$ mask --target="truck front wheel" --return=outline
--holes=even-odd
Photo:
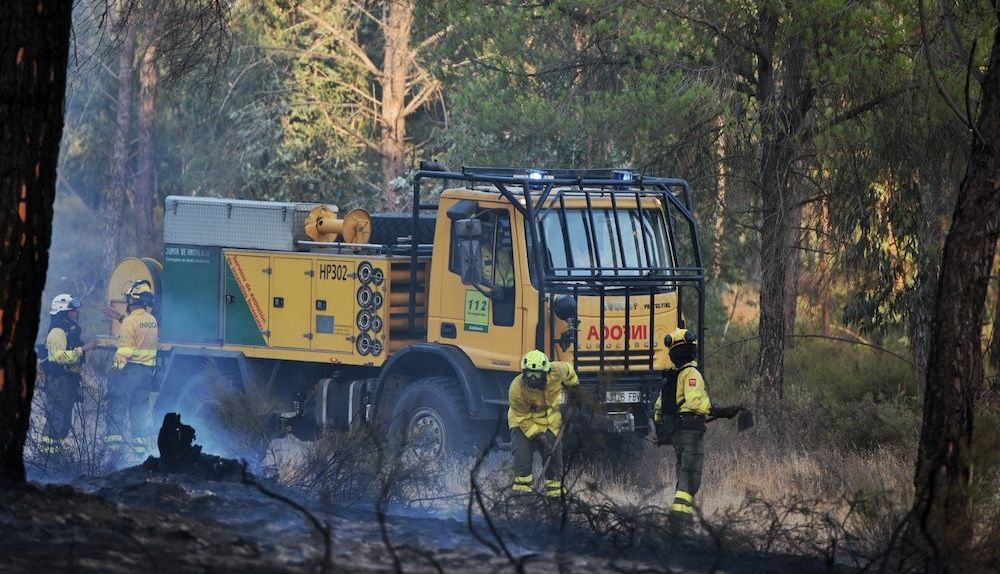
[[[464,400],[453,379],[442,377],[426,377],[403,384],[391,409],[390,432],[390,443],[403,448],[404,452],[426,462],[439,462],[449,455],[469,454],[472,446],[473,424],[463,407]]]

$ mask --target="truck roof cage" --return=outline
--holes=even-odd
[[[548,169],[526,168],[463,166],[462,173],[473,177],[482,176],[493,176],[523,178],[531,178],[531,174],[537,174],[541,175],[540,179],[550,178],[559,179],[586,179],[627,180],[640,176],[629,168],[613,169],[608,168],[592,169]]]
[[[690,185],[683,179],[640,175],[629,169],[548,169],[505,167],[463,167],[460,172],[454,172],[438,162],[423,162],[414,177],[412,217],[415,223],[421,210],[437,210],[437,204],[420,203],[423,179],[464,182],[472,189],[487,185],[509,201],[524,217],[530,245],[548,254],[545,236],[540,227],[542,219],[554,210],[561,223],[567,267],[555,267],[539,256],[533,256],[529,264],[539,292],[539,318],[548,318],[550,332],[554,323],[553,304],[546,314],[545,303],[547,295],[598,296],[601,300],[601,329],[603,333],[605,300],[609,290],[614,297],[649,297],[650,333],[652,337],[655,293],[678,289],[678,307],[682,308],[682,285],[694,288],[697,292],[698,337],[703,339],[705,305],[704,272],[692,202]],[[619,224],[620,213],[619,202],[624,201],[640,206],[644,198],[655,198],[663,206],[670,264],[653,266],[645,238],[648,215],[638,208],[646,264],[624,265],[627,242]],[[569,242],[566,231],[565,197],[581,197],[586,199],[584,229],[591,259],[587,271],[572,267]],[[614,261],[602,261],[597,246],[597,233],[592,196],[610,199],[614,220],[611,250],[622,255]],[[689,234],[694,265],[678,266],[678,227],[685,223]],[[540,319],[536,334],[536,345],[541,349],[545,336],[544,321]],[[417,281],[413,278],[410,291],[410,309],[415,310]],[[416,244],[411,249],[411,274],[416,275]],[[410,330],[415,331],[415,314],[411,311],[409,323]],[[604,347],[602,339],[600,354],[602,369],[604,364]],[[650,351],[649,363],[652,368],[653,359]],[[626,311],[626,326],[630,312]]]

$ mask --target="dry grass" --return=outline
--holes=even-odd
[[[754,442],[749,436],[730,441],[729,433],[720,429],[718,434],[710,430],[707,436],[703,484],[695,500],[707,520],[726,516],[754,500],[820,500],[828,502],[828,510],[841,517],[851,511],[852,504],[861,497],[885,499],[899,509],[908,508],[912,495],[912,454],[900,448],[886,446],[870,452],[856,452],[826,449],[785,448],[772,441]],[[646,505],[666,508],[671,504],[675,481],[675,460],[672,448],[649,445],[644,448],[634,473],[627,474],[608,466],[595,465],[581,468],[577,480],[581,497],[592,502],[610,500],[623,506]]]
[[[107,374],[88,365],[82,369],[79,401],[73,405],[71,427],[59,453],[47,453],[42,447],[42,438],[45,426],[45,403],[47,399],[44,384],[36,387],[31,413],[31,424],[25,444],[24,453],[26,468],[32,480],[45,481],[64,481],[83,476],[100,476],[121,468],[127,464],[137,462],[141,455],[130,450],[116,451],[109,446],[105,438],[108,401],[105,382]]]

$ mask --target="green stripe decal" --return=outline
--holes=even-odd
[[[267,346],[266,342],[260,331],[231,268],[227,260],[225,267],[225,343],[235,345]]]

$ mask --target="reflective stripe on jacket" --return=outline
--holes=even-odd
[[[67,334],[62,328],[54,327],[49,332],[46,339],[46,347],[48,355],[47,360],[60,365],[68,371],[74,373],[78,373],[80,369],[80,364],[83,353],[82,347],[78,347],[71,349],[67,349],[68,343]]]
[[[533,389],[522,383],[522,375],[516,375],[509,388],[509,401],[508,418],[509,428],[519,428],[529,439],[550,430],[557,435],[561,429],[562,421],[561,411],[563,386],[574,386],[579,384],[578,378],[570,363],[564,362],[553,362],[544,389]]]
[[[156,318],[143,308],[133,310],[122,322],[117,350],[113,359],[113,366],[119,369],[123,368],[127,362],[151,367],[155,366],[158,340],[158,326]]]

